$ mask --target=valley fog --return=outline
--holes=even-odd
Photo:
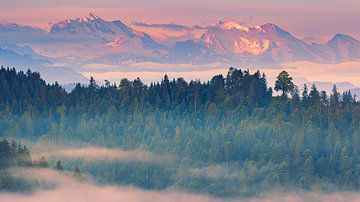
[[[222,201],[231,202],[313,202],[324,201],[341,202],[345,201],[350,202],[355,202],[359,201],[360,194],[349,192],[338,192],[326,194],[314,191],[295,193],[278,193],[280,192],[269,193],[259,197],[249,198],[215,198],[210,196],[188,193],[175,189],[171,189],[160,191],[143,190],[135,187],[111,186],[100,186],[91,181],[85,182],[80,182],[71,177],[69,173],[59,173],[55,171],[47,169],[13,169],[11,175],[20,176],[29,180],[40,180],[55,183],[57,187],[49,190],[38,189],[34,193],[26,194],[4,193],[0,193],[0,198],[2,201],[21,202],[25,201],[32,202],[61,202],[65,201],[70,202],[104,202],[102,201],[113,202],[123,201],[132,202],[165,202],[169,201],[184,202],[218,202]]]

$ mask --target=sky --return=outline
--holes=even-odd
[[[174,23],[186,25],[206,25],[213,24],[219,20],[225,18],[230,18],[238,20],[246,24],[253,25],[264,24],[268,22],[272,22],[289,31],[299,38],[305,38],[316,41],[325,41],[338,32],[352,35],[356,38],[360,39],[360,26],[357,25],[360,18],[360,1],[356,0],[304,0],[300,1],[286,0],[183,0],[104,0],[100,1],[96,0],[79,0],[75,1],[69,0],[0,0],[0,21],[12,22],[29,25],[38,26],[44,28],[49,28],[51,23],[69,18],[74,18],[87,15],[92,12],[105,19],[110,20],[119,19],[127,23],[137,22],[156,23]]]

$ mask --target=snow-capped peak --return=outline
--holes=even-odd
[[[102,19],[93,13],[90,13],[89,15],[81,17],[79,17],[75,19],[68,19],[61,21],[58,22],[53,24],[51,30],[53,31],[51,32],[64,29],[69,28],[68,26],[73,23],[84,23],[93,22],[91,21]]]
[[[93,13],[91,13],[87,16],[86,16],[78,18],[78,20],[85,22],[94,21],[92,20],[100,19],[98,16]]]
[[[261,30],[266,33],[270,34],[272,33],[276,33],[276,25],[275,25],[271,23],[267,23],[265,24],[260,26]]]
[[[93,19],[98,19],[99,18],[96,14],[92,13],[91,14],[90,12],[89,17]]]
[[[230,30],[234,29],[243,31],[248,32],[249,32],[249,27],[241,25],[239,22],[232,20],[222,20],[218,22],[215,26],[221,29],[226,30]]]

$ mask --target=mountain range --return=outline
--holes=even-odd
[[[261,64],[259,65],[280,64],[285,62],[302,61],[306,61],[326,63],[336,63],[360,59],[360,42],[351,36],[343,34],[337,34],[329,41],[325,44],[317,44],[315,43],[309,44],[297,38],[290,33],[286,31],[274,24],[268,23],[260,26],[250,27],[241,25],[233,21],[221,21],[213,26],[210,26],[206,32],[198,39],[193,39],[194,43],[184,42],[179,42],[172,48],[173,52],[180,52],[179,56],[185,52],[191,52],[191,50],[199,50],[196,55],[191,55],[191,58],[200,58],[206,60],[203,56],[214,55],[229,62],[237,62],[241,64]],[[175,50],[183,50],[181,51],[173,51]]]
[[[237,66],[275,66],[286,62],[307,61],[321,63],[337,63],[360,60],[360,42],[351,36],[341,33],[337,34],[327,42],[322,44],[314,43],[310,44],[296,37],[289,32],[274,24],[268,23],[258,26],[247,26],[232,20],[222,20],[212,25],[200,28],[201,34],[197,37],[193,37],[186,40],[180,37],[173,45],[161,44],[150,34],[135,29],[119,20],[109,21],[103,19],[90,12],[89,16],[63,20],[52,24],[51,29],[48,31],[33,27],[7,23],[0,24],[0,56],[2,64],[11,65],[14,59],[13,65],[33,64],[38,66],[67,67],[77,72],[81,72],[88,66],[100,65],[104,66],[119,67],[141,62],[147,62],[169,64],[201,64],[220,63]],[[13,57],[9,57],[9,51],[14,53]],[[186,26],[177,26],[181,28]]]

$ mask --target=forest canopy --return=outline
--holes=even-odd
[[[110,183],[129,184],[151,189],[162,189],[172,186],[187,190],[209,193],[219,196],[250,195],[277,189],[299,188],[307,190],[317,185],[326,190],[336,187],[347,190],[360,190],[360,104],[350,92],[339,93],[335,85],[330,95],[323,91],[319,92],[314,84],[310,89],[305,85],[301,89],[293,84],[291,76],[281,71],[275,85],[275,90],[281,92],[282,96],[273,96],[272,89],[268,87],[265,75],[258,71],[254,73],[234,68],[230,68],[226,76],[216,74],[210,81],[204,82],[193,80],[188,82],[181,78],[170,80],[166,74],[161,81],[146,85],[138,78],[132,81],[125,78],[118,84],[112,84],[106,80],[101,86],[92,77],[87,85],[77,84],[69,94],[57,83],[48,85],[36,72],[18,72],[14,69],[0,68],[0,137],[24,139],[35,141],[41,139],[63,143],[80,142],[85,145],[93,145],[111,148],[134,149],[140,148],[155,153],[172,155],[176,160],[170,165],[161,165],[154,163],[134,162],[125,164],[113,162],[108,164],[86,165],[89,172]],[[210,171],[215,167],[224,168],[214,176]]]

